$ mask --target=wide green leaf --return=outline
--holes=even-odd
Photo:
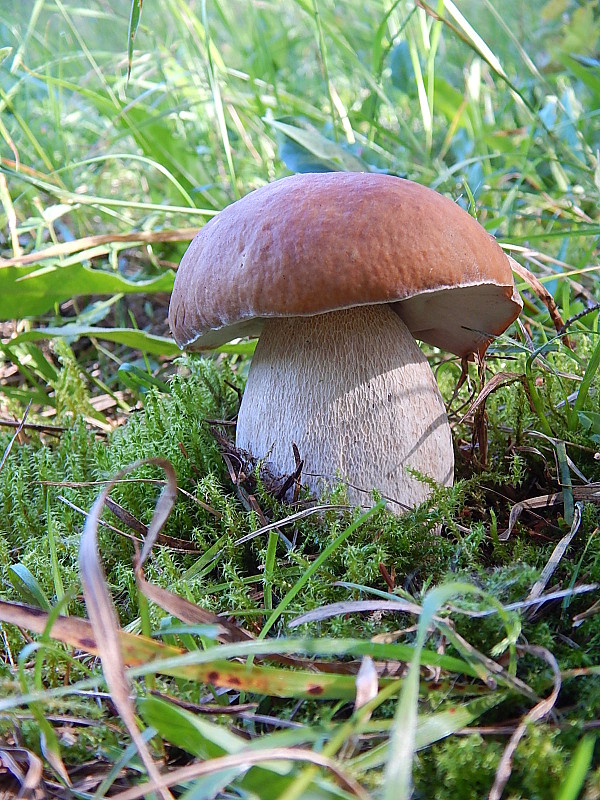
[[[73,340],[83,337],[93,337],[100,340],[109,341],[126,345],[132,348],[157,355],[175,356],[181,354],[181,350],[172,338],[151,334],[139,329],[98,327],[73,323],[58,327],[54,326],[27,331],[10,340],[10,346],[29,341],[45,340],[60,337]],[[250,341],[229,343],[214,349],[214,352],[241,355],[252,355],[256,346],[256,341]]]
[[[42,265],[0,267],[0,319],[7,320],[41,315],[51,310],[55,304],[79,295],[111,295],[118,292],[129,293],[168,292],[173,288],[174,273],[169,271],[148,280],[131,280],[117,273],[88,267],[80,263],[76,263],[64,266],[54,263]]]
[[[167,337],[151,334],[142,330],[123,328],[108,328],[80,325],[75,323],[57,327],[51,327],[30,330],[23,333],[11,340],[11,346],[22,342],[49,339],[60,337],[75,340],[81,337],[94,337],[98,339],[123,344],[132,348],[157,355],[166,355],[175,356],[182,352],[173,340]]]

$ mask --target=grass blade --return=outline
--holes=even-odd
[[[404,680],[390,738],[387,762],[385,771],[384,800],[409,800],[412,792],[412,772],[416,743],[418,716],[417,712],[420,684],[420,671],[424,646],[429,630],[439,610],[452,598],[461,594],[481,593],[479,589],[471,584],[451,583],[433,589],[426,594],[422,606],[422,611],[419,621],[413,655],[407,676]]]
[[[597,738],[595,734],[586,734],[581,739],[572,757],[567,774],[561,785],[554,800],[577,800],[584,785],[586,777],[590,770]]]
[[[130,77],[132,64],[134,43],[141,17],[143,0],[132,0],[131,5],[128,33],[128,58],[127,81]]]

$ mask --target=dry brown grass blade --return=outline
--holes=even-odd
[[[176,476],[171,464],[163,460],[154,461],[159,464],[166,472],[168,480],[159,498],[150,524],[147,529],[142,550],[135,562],[136,582],[145,596],[182,621],[191,624],[207,624],[216,625],[220,631],[217,638],[222,642],[242,641],[252,639],[252,635],[246,631],[225,621],[213,613],[202,608],[182,597],[146,581],[143,574],[143,566],[157,540],[177,498],[177,485]]]
[[[48,425],[37,423],[24,423],[21,421],[10,420],[4,419],[0,419],[0,427],[8,427],[39,431],[48,434],[58,436],[68,428],[66,426]]]
[[[481,406],[486,401],[488,396],[495,391],[503,386],[507,386],[515,382],[521,382],[526,389],[526,380],[525,376],[517,373],[505,372],[501,372],[494,375],[484,386],[466,412],[455,424],[461,424]]]
[[[561,676],[559,666],[553,654],[545,648],[534,646],[521,646],[517,650],[537,656],[549,664],[554,674],[554,683],[553,690],[548,698],[541,701],[526,714],[512,735],[504,751],[497,769],[494,783],[488,796],[488,800],[500,800],[505,786],[510,776],[514,753],[520,741],[526,732],[528,725],[540,720],[551,712],[557,700],[561,687]]]
[[[372,800],[367,793],[354,778],[347,773],[332,759],[307,749],[286,747],[264,749],[260,751],[248,751],[236,754],[213,758],[208,761],[199,762],[177,769],[170,773],[161,777],[161,786],[170,786],[186,782],[195,778],[238,767],[255,765],[270,761],[296,761],[313,764],[327,769],[332,772],[342,787],[353,794],[361,800]],[[143,784],[113,796],[112,800],[136,800],[140,798],[147,797],[154,787],[149,784]]]
[[[88,613],[99,649],[103,672],[113,701],[134,742],[150,778],[150,791],[156,791],[165,800],[174,800],[167,786],[159,786],[160,772],[137,725],[134,706],[131,697],[131,687],[125,671],[125,664],[120,644],[120,628],[117,616],[107,585],[98,548],[97,531],[105,501],[114,484],[112,480],[97,497],[86,520],[79,548],[79,563],[85,601]],[[119,479],[142,464],[154,464],[163,468],[167,475],[168,482],[160,496],[150,529],[161,529],[177,494],[176,476],[170,463],[163,459],[155,458],[137,462],[116,475],[114,479]]]
[[[89,236],[74,240],[60,243],[41,250],[9,259],[0,259],[0,268],[11,266],[25,266],[49,258],[55,258],[68,255],[106,244],[119,243],[141,244],[159,242],[169,242],[190,241],[198,231],[198,227],[190,228],[173,229],[160,231],[136,231],[126,234],[101,234]]]
[[[569,531],[558,543],[555,547],[539,578],[533,586],[527,598],[528,601],[537,599],[543,592],[561,560],[569,544],[579,529],[581,523],[583,508],[583,502],[578,502],[575,504],[573,521]],[[527,612],[530,615],[535,613],[536,607]]]
[[[507,541],[510,537],[515,526],[523,511],[544,508],[548,508],[558,504],[562,504],[563,500],[562,492],[559,492],[528,499],[515,504],[511,509],[508,525],[507,529],[498,535],[498,540],[502,542]]]
[[[315,514],[331,510],[340,511],[350,510],[352,506],[333,504],[320,504],[289,515],[282,519],[265,525],[255,531],[245,535],[235,541],[233,545],[237,546],[243,544],[267,532],[287,526],[295,522]]]
[[[20,785],[20,790],[17,796],[33,800],[42,800],[47,796],[43,784],[43,765],[41,759],[34,753],[24,748],[1,747],[0,752],[0,764],[13,775]],[[27,771],[24,773],[20,766],[23,762],[27,764]],[[7,793],[7,797],[12,796]]]
[[[563,492],[557,492],[551,494],[539,496],[522,501],[514,505],[510,514],[508,528],[498,536],[499,541],[506,541],[510,536],[518,519],[523,511],[544,508],[549,508],[555,505],[561,505],[563,502]],[[572,487],[572,491],[574,500],[580,502],[587,502],[600,504],[600,483],[591,483],[585,485]]]
[[[535,275],[516,261],[511,256],[507,256],[513,271],[522,279],[527,283],[536,295],[544,304],[547,308],[557,333],[562,331],[564,324],[557,306],[551,294]],[[562,338],[563,343],[572,350],[574,349],[572,343],[567,335],[563,333]]]
[[[161,467],[166,473],[167,481],[157,501],[154,513],[147,531],[142,550],[137,561],[137,568],[142,567],[163,527],[166,522],[177,499],[177,476],[170,462],[161,458],[145,459],[130,466],[123,472],[128,472],[144,464],[154,464]],[[112,480],[103,493],[108,498],[108,492],[113,485]]]
[[[190,624],[205,624],[213,626],[217,629],[216,640],[221,643],[239,642],[255,640],[255,636],[245,629],[161,587],[146,581],[141,568],[136,568],[136,580],[140,589],[147,598],[181,621]],[[280,655],[268,655],[255,660],[273,661],[300,669],[307,669],[321,672],[354,674],[358,668],[357,662],[350,662],[331,664],[330,662],[279,654]],[[403,605],[407,601],[400,600],[395,603],[391,600],[392,610],[409,610],[408,605]],[[385,601],[361,601],[365,603],[375,603],[377,610]],[[414,605],[413,608],[420,612],[420,607]]]
[[[184,655],[189,651],[119,629],[119,640],[125,664],[133,668],[160,661],[156,672],[200,683],[278,697],[304,697],[313,698],[318,695],[324,698],[338,696],[339,679],[356,674],[360,665],[357,661],[325,662],[282,655],[265,655],[260,659],[273,660],[296,667],[295,672],[254,665],[250,670],[244,663],[219,659],[199,664],[177,665],[172,660]],[[32,606],[0,600],[0,620],[39,634],[47,632],[55,639],[92,655],[101,655],[92,624],[86,619],[58,616],[49,630],[49,613]],[[377,663],[378,672],[392,677],[397,671],[397,665],[392,662]],[[342,693],[346,697],[348,685]]]
[[[188,600],[161,587],[147,582],[140,570],[136,570],[136,580],[140,589],[147,598],[181,621],[188,624],[204,624],[216,626],[217,630],[216,640],[222,643],[253,640],[254,638],[248,631],[228,622],[212,612],[206,610]]]
[[[589,303],[595,302],[595,297],[589,289],[574,279],[574,276],[592,272],[598,272],[600,269],[600,265],[596,265],[584,268],[576,268],[571,264],[556,258],[547,253],[543,253],[533,248],[510,243],[502,242],[501,247],[505,250],[519,253],[525,258],[544,270],[546,275],[553,274],[554,277],[559,277],[563,279],[568,278],[574,292],[578,295],[585,298]],[[561,273],[552,272],[545,264],[552,264],[561,268]]]
[[[146,581],[143,572],[143,564],[153,545],[157,543],[168,544],[161,530],[171,510],[175,497],[169,490],[170,482],[156,481],[165,488],[159,499],[150,527],[143,526],[145,533],[144,548],[141,555],[136,558],[135,575],[138,586],[147,598],[183,622],[190,624],[203,624],[215,626],[217,630],[216,640],[222,643],[249,641],[255,638],[250,632],[168,590]],[[265,658],[300,668],[306,667],[327,672],[338,672],[327,662],[318,662],[308,659],[279,655]],[[336,506],[319,506],[268,526],[268,530],[324,508],[340,508]],[[63,641],[90,650],[90,645],[80,645],[74,640],[61,637]],[[105,522],[99,523],[120,535],[127,535]],[[107,496],[104,503],[114,511],[114,504]],[[86,512],[64,499],[69,505],[87,516]],[[65,625],[62,634],[67,633],[69,625]],[[125,649],[125,643],[122,637],[121,646]],[[132,660],[126,660],[127,665],[133,664]],[[94,643],[93,652],[97,652],[97,647]],[[112,484],[121,482],[115,478]],[[139,541],[135,537],[131,537],[135,542]],[[175,480],[174,472],[170,479]],[[263,529],[250,535],[260,533]]]
[[[595,603],[583,612],[580,613],[573,616],[572,621],[572,626],[577,627],[583,623],[587,619],[600,613],[600,601],[596,601]]]
[[[115,515],[118,519],[144,538],[148,535],[148,527],[122,506],[108,497],[106,500],[106,505]],[[199,553],[198,548],[191,542],[166,535],[161,533],[157,538],[156,543],[169,549],[175,552],[186,552]]]

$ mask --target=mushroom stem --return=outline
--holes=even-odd
[[[376,488],[389,502],[396,514],[425,500],[431,488],[408,472],[409,467],[443,485],[452,485],[454,461],[451,433],[444,405],[428,362],[403,322],[387,304],[357,307],[315,316],[268,319],[256,348],[238,417],[236,445],[257,457],[265,458],[274,472],[282,475],[293,473],[295,466],[292,443],[296,443],[304,463],[302,482],[318,495],[341,480],[347,484],[349,501],[366,507],[372,503],[371,491]]]

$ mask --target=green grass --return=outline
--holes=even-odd
[[[24,429],[0,428],[0,554],[3,599],[69,618],[86,616],[77,554],[86,514],[109,477],[141,458],[165,458],[174,466],[181,493],[145,568],[145,579],[203,609],[203,614],[164,594],[157,603],[136,584],[131,537],[150,525],[165,473],[155,465],[140,466],[111,492],[115,505],[97,532],[106,578],[122,627],[139,724],[162,771],[189,766],[196,776],[177,775],[179,791],[191,797],[352,797],[390,798],[590,800],[600,795],[600,768],[595,741],[600,694],[600,626],[594,591],[568,594],[600,581],[599,501],[583,482],[600,483],[600,345],[598,273],[600,150],[598,52],[600,17],[591,2],[399,2],[304,0],[276,3],[167,1],[136,6],[35,0],[23,7],[0,1],[0,257],[12,261],[0,267],[0,418],[26,421]],[[381,170],[422,182],[459,202],[546,286],[556,302],[575,349],[557,337],[545,305],[521,282],[524,315],[487,353],[486,380],[500,383],[486,399],[488,450],[471,446],[474,425],[463,417],[481,387],[475,366],[454,398],[460,363],[427,350],[448,407],[457,449],[457,484],[402,517],[331,508],[260,531],[296,511],[276,501],[255,475],[236,488],[208,421],[234,418],[253,344],[230,345],[206,359],[179,359],[165,323],[166,296],[190,233],[231,201],[291,171]],[[106,656],[105,643],[47,636],[40,615],[33,640],[22,625],[2,623],[0,745],[14,747],[18,763],[39,755],[50,795],[97,796],[147,780],[143,757],[108,697],[96,653]],[[380,666],[379,692],[366,706],[354,708],[354,669],[369,656]],[[511,736],[555,687],[553,712],[527,724],[501,780],[495,775]],[[525,602],[541,577],[556,598],[538,607]],[[401,612],[373,606],[393,600],[423,607]],[[551,572],[552,553],[571,529],[573,537]],[[562,490],[562,503],[526,503]],[[507,538],[511,509],[526,506]],[[323,501],[344,504],[343,486]],[[256,640],[235,640],[237,625]]]

